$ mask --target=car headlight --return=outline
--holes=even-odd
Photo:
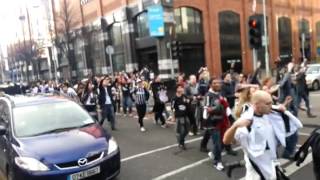
[[[109,140],[108,145],[108,155],[114,152],[118,149],[118,147],[117,143],[113,137],[112,136]]]
[[[48,171],[49,169],[48,167],[36,159],[27,157],[16,157],[15,160],[16,165],[23,169],[31,171]]]

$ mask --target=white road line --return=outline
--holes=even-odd
[[[306,136],[310,136],[310,133],[299,132],[299,135]]]
[[[286,172],[285,174],[288,176],[292,175],[293,174],[299,170],[300,169],[307,165],[311,162],[312,162],[312,156],[310,152],[307,157],[304,161],[304,162],[299,165],[301,166],[296,166],[296,163],[295,162],[291,164],[287,167],[285,168]]]
[[[175,144],[171,145],[164,147],[156,149],[142,153],[131,156],[130,156],[126,158],[121,159],[121,162],[125,162],[130,160],[144,156],[154,153],[161,151],[162,151],[175,147],[179,146],[177,145],[179,144]],[[185,142],[186,144],[198,141],[202,139],[202,137],[197,137],[199,138],[193,138],[195,139],[188,140]]]
[[[167,173],[157,177],[156,177],[151,180],[162,180],[175,175],[180,173],[186,170],[193,168],[202,164],[212,159],[208,157],[208,158],[203,159],[196,162],[188,165]],[[241,147],[239,146],[233,149],[236,151],[237,151],[241,149]],[[224,153],[223,151],[222,156],[226,155],[225,151]]]

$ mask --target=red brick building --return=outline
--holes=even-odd
[[[114,71],[131,71],[137,68],[141,68],[146,65],[164,78],[168,78],[173,72],[182,71],[188,73],[195,73],[201,65],[207,65],[211,72],[215,74],[220,74],[228,69],[231,62],[235,62],[238,71],[249,73],[253,70],[252,51],[249,46],[248,35],[248,18],[254,14],[252,7],[254,0],[133,0],[82,0],[78,1],[66,0],[59,1],[69,1],[78,21],[72,25],[73,31],[77,32],[75,36],[83,40],[74,40],[75,47],[74,51],[78,69],[86,69],[82,75],[92,72],[102,74],[109,72],[110,68],[109,58],[105,52],[105,47],[111,44],[114,48],[113,63]],[[320,44],[320,1],[314,0],[267,0],[267,19],[269,38],[269,45],[270,65],[274,66],[273,61],[280,56],[284,61],[294,57],[297,61],[302,55],[302,33],[306,38],[304,49],[305,56],[311,60],[315,59],[319,56]],[[148,8],[157,3],[163,6],[165,14],[165,36],[160,38],[150,37],[147,19]],[[177,59],[173,57],[168,46],[174,40],[181,41],[181,56]],[[262,0],[256,0],[256,13],[262,14]],[[258,51],[258,59],[264,60],[264,48]],[[56,22],[57,30],[59,26],[57,9],[59,6],[55,5]],[[86,40],[88,36],[83,36],[84,30],[90,34],[90,41]],[[173,14],[175,21],[169,21]],[[58,1],[52,1],[57,5]]]

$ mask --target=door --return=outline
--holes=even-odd
[[[151,70],[156,74],[159,74],[158,63],[158,58],[156,49],[155,47],[153,48],[144,49],[139,51],[138,52],[138,62],[139,70],[140,70],[144,67],[146,67]]]

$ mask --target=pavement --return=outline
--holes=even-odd
[[[139,131],[138,119],[130,116],[117,115],[116,121],[117,131],[111,131],[108,122],[105,121],[104,126],[116,139],[119,145],[121,152],[121,174],[115,179],[120,180],[204,180],[215,179],[219,180],[242,179],[245,174],[245,169],[241,168],[234,170],[232,178],[228,178],[225,172],[217,171],[212,164],[212,160],[208,157],[207,153],[203,153],[199,151],[201,135],[193,136],[187,136],[187,151],[181,151],[178,149],[174,130],[174,124],[170,124],[168,128],[163,128],[153,123],[153,115],[148,115],[146,120],[144,121],[147,131],[143,133]],[[300,111],[299,116],[305,127],[300,131],[299,140],[299,145],[303,144],[312,130],[317,126],[320,126],[320,91],[310,93],[310,97],[313,113],[319,117],[311,119],[307,117],[305,111]],[[281,163],[291,180],[300,180],[302,179],[315,180],[313,173],[312,158],[310,154],[303,164],[299,167],[295,166],[295,163],[281,160]],[[224,154],[222,158],[224,164],[230,162],[243,159],[243,153],[236,144],[233,148],[239,153],[236,157]],[[207,148],[211,149],[211,143],[210,141]],[[5,179],[0,175],[0,180]]]
[[[224,172],[217,171],[212,164],[212,160],[208,157],[207,153],[203,153],[199,151],[201,135],[191,137],[187,136],[187,151],[180,151],[177,146],[174,129],[174,125],[170,125],[168,128],[164,129],[153,123],[153,119],[151,115],[145,121],[145,128],[148,130],[144,133],[139,131],[138,123],[136,118],[120,116],[117,116],[118,130],[109,132],[117,139],[121,150],[121,172],[117,179],[122,180],[196,180],[216,179],[220,180],[237,179],[242,179],[246,173],[244,168],[235,169],[232,178],[228,178]],[[301,120],[305,126],[300,132],[298,145],[302,145],[310,133],[316,126],[320,126],[320,91],[311,93],[310,97],[313,113],[319,117],[315,118],[307,118],[306,112],[300,110],[299,115]],[[310,154],[304,164],[298,167],[293,162],[289,162],[282,159],[282,165],[285,169],[291,180],[296,180],[304,178],[310,180],[314,180],[312,162],[312,158]],[[240,148],[235,145],[234,148],[239,154],[235,157],[224,154],[222,158],[224,163],[233,162],[231,161],[243,159],[243,154]],[[109,129],[109,125],[105,123],[105,128]],[[207,148],[211,149],[211,142]]]

